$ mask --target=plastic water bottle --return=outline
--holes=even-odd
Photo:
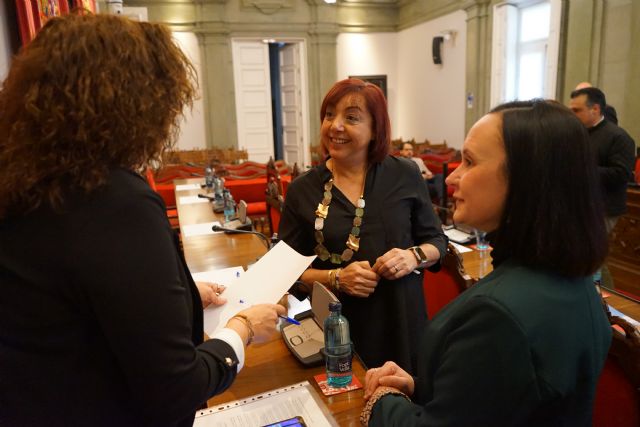
[[[222,179],[220,177],[214,176],[213,180],[214,190],[214,196],[216,204],[222,204],[223,202],[223,197],[224,183]]]
[[[598,269],[593,275],[593,279],[594,285],[598,288],[600,287],[602,279],[602,276],[601,269]]]
[[[214,176],[213,171],[211,167],[207,167],[205,170],[205,184],[208,189],[212,188],[214,184]]]
[[[223,193],[224,205],[224,214],[225,222],[231,221],[236,215],[235,209],[236,205],[232,195],[230,194],[229,190],[225,189]]]
[[[346,386],[350,384],[352,379],[352,349],[349,330],[349,325],[347,319],[341,315],[341,310],[342,306],[340,302],[330,302],[329,307],[330,315],[325,319],[324,326],[324,339],[326,363],[327,382],[329,386],[337,388]]]

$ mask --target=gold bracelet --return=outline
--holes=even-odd
[[[340,281],[339,277],[342,269],[340,268],[339,268],[335,270],[335,287],[337,292],[340,292]]]
[[[241,321],[245,324],[249,332],[248,336],[248,340],[245,346],[249,346],[252,342],[254,337],[254,333],[251,321],[249,319],[246,315],[242,314],[237,314],[232,317],[233,318],[231,319],[236,318]]]
[[[411,399],[404,393],[396,389],[384,387],[379,389],[370,397],[362,411],[360,417],[360,421],[363,426],[368,426],[370,418],[371,417],[374,405],[383,397],[387,395],[395,395],[404,397],[407,401],[411,402]]]

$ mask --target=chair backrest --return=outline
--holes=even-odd
[[[442,269],[438,273],[425,272],[424,276],[423,287],[424,295],[426,302],[427,312],[430,319],[443,307],[460,294],[477,282],[469,275],[465,272],[462,261],[462,257],[460,253],[453,245],[449,244],[447,248],[447,252],[443,261]]]
[[[604,366],[597,385],[593,408],[592,427],[636,427],[640,425],[640,406],[639,391],[634,386],[618,363],[615,358],[609,355]]]
[[[284,202],[282,179],[273,158],[270,158],[266,168],[267,184],[265,192],[265,196],[267,207],[267,216],[271,233],[277,233],[279,228],[279,222]]]

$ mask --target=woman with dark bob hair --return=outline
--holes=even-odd
[[[350,322],[351,336],[356,351],[367,366],[376,366],[390,359],[396,360],[405,370],[414,371],[419,334],[427,321],[422,287],[423,279],[422,268],[437,269],[446,247],[446,238],[434,213],[427,190],[416,164],[406,159],[389,156],[390,126],[386,101],[380,87],[355,79],[338,81],[327,93],[321,107],[321,144],[329,156],[324,163],[296,179],[289,188],[280,225],[281,238],[301,254],[318,256],[310,268],[303,273],[301,280],[310,286],[316,281],[327,285],[341,300],[344,314]]]
[[[446,179],[455,189],[455,220],[490,233],[494,271],[438,313],[423,333],[418,373],[415,379],[393,362],[367,371],[363,423],[374,426],[590,426],[595,388],[609,348],[611,331],[591,275],[601,264],[606,254],[607,240],[596,172],[584,127],[571,111],[554,101],[535,100],[501,105],[479,120],[470,130],[464,143],[462,165]]]
[[[166,27],[107,15],[70,15],[49,20],[34,40],[15,57],[0,93],[0,314],[0,425],[192,426],[195,412],[207,399],[229,387],[244,362],[244,348],[252,338],[263,339],[274,331],[278,315],[286,311],[279,305],[257,305],[238,314],[213,338],[203,343],[202,302],[199,293],[180,254],[161,199],[138,173],[173,144],[184,105],[190,105],[195,93],[193,69]]]

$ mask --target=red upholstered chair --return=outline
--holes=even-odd
[[[462,257],[452,244],[448,244],[447,253],[443,262],[442,269],[436,273],[425,271],[423,282],[423,290],[429,319],[433,318],[436,313],[465,290],[477,282],[465,272],[462,263]]]
[[[149,168],[146,169],[146,179],[151,188],[155,191],[162,197],[166,207],[167,216],[172,228],[179,230],[179,223],[175,195],[175,186],[172,184],[156,184],[156,183],[153,171]]]
[[[640,156],[638,156],[637,158],[636,156],[635,168],[634,172],[635,178],[635,182],[640,185]]]
[[[252,217],[259,216],[265,216],[267,212],[265,198],[264,196],[267,182],[265,174],[263,170],[260,177],[248,179],[229,179],[225,176],[225,186],[230,192],[236,202],[243,200],[247,203],[247,215]]]
[[[610,355],[606,361],[597,386],[594,404],[592,423],[593,427],[635,427],[640,426],[640,407],[639,392],[633,385],[616,360]]]
[[[271,233],[278,233],[280,219],[284,203],[284,197],[286,193],[286,189],[291,181],[300,174],[297,163],[289,170],[288,166],[281,160],[274,162],[272,158],[267,164],[267,186],[265,191],[267,208],[267,216]],[[283,175],[283,172],[287,172],[289,175]]]

